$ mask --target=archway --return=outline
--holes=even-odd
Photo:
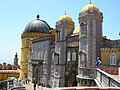
[[[73,73],[72,72],[69,76],[68,83],[68,87],[71,87],[75,84],[73,83],[75,80],[75,74]]]

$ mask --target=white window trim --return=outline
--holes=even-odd
[[[116,65],[116,58],[116,54],[112,53],[110,56],[110,65]],[[115,57],[115,64],[114,62],[112,58],[113,58],[112,55],[114,55]],[[112,60],[111,61],[111,59],[112,59]]]

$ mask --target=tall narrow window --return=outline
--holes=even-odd
[[[110,65],[116,65],[116,56],[113,52],[110,56]]]
[[[54,61],[54,51],[52,54],[52,61]]]
[[[55,53],[55,64],[58,65],[59,63],[59,54],[57,53]]]
[[[72,61],[76,61],[76,53],[75,50],[72,54]]]
[[[80,66],[86,66],[86,54],[85,53],[81,53],[80,56]]]
[[[52,54],[52,58],[51,63],[54,64],[54,51]]]
[[[45,61],[46,59],[47,61],[47,52],[44,52],[43,56]]]
[[[43,52],[40,52],[40,60],[41,60],[45,59],[43,57]]]
[[[35,58],[35,53],[33,52],[31,57],[33,61]]]
[[[36,52],[39,53],[37,55],[37,59],[40,60],[41,59],[40,56],[40,52]]]
[[[57,30],[56,33],[57,31],[57,41],[61,40],[60,39],[60,31]]]
[[[35,50],[35,58],[37,61],[37,52]]]
[[[71,56],[70,58],[70,52],[68,52],[67,57],[67,61],[70,61]]]

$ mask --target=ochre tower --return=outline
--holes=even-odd
[[[49,25],[43,20],[41,20],[39,19],[39,15],[37,15],[37,19],[32,21],[28,23],[24,31],[21,35],[22,42],[21,49],[21,54],[20,69],[20,78],[28,78],[28,71],[30,67],[30,61],[31,63],[30,56],[30,52],[32,45],[32,40],[38,38],[44,37],[49,35],[49,30],[51,29]]]

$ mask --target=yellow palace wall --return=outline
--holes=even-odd
[[[101,60],[103,65],[110,65],[110,56],[113,52],[116,56],[116,64],[118,67],[120,60],[120,49],[118,48],[101,48]]]
[[[0,73],[0,81],[5,80],[9,77],[12,77],[19,78],[19,73]]]
[[[20,78],[25,78],[25,73],[28,74],[28,72],[30,61],[30,49],[32,46],[32,40],[38,38],[44,37],[49,35],[50,34],[45,34],[34,32],[31,32],[27,33],[23,33],[21,36],[22,41],[21,50],[21,55],[20,68]],[[28,38],[29,39],[30,39],[28,44],[27,42]]]

